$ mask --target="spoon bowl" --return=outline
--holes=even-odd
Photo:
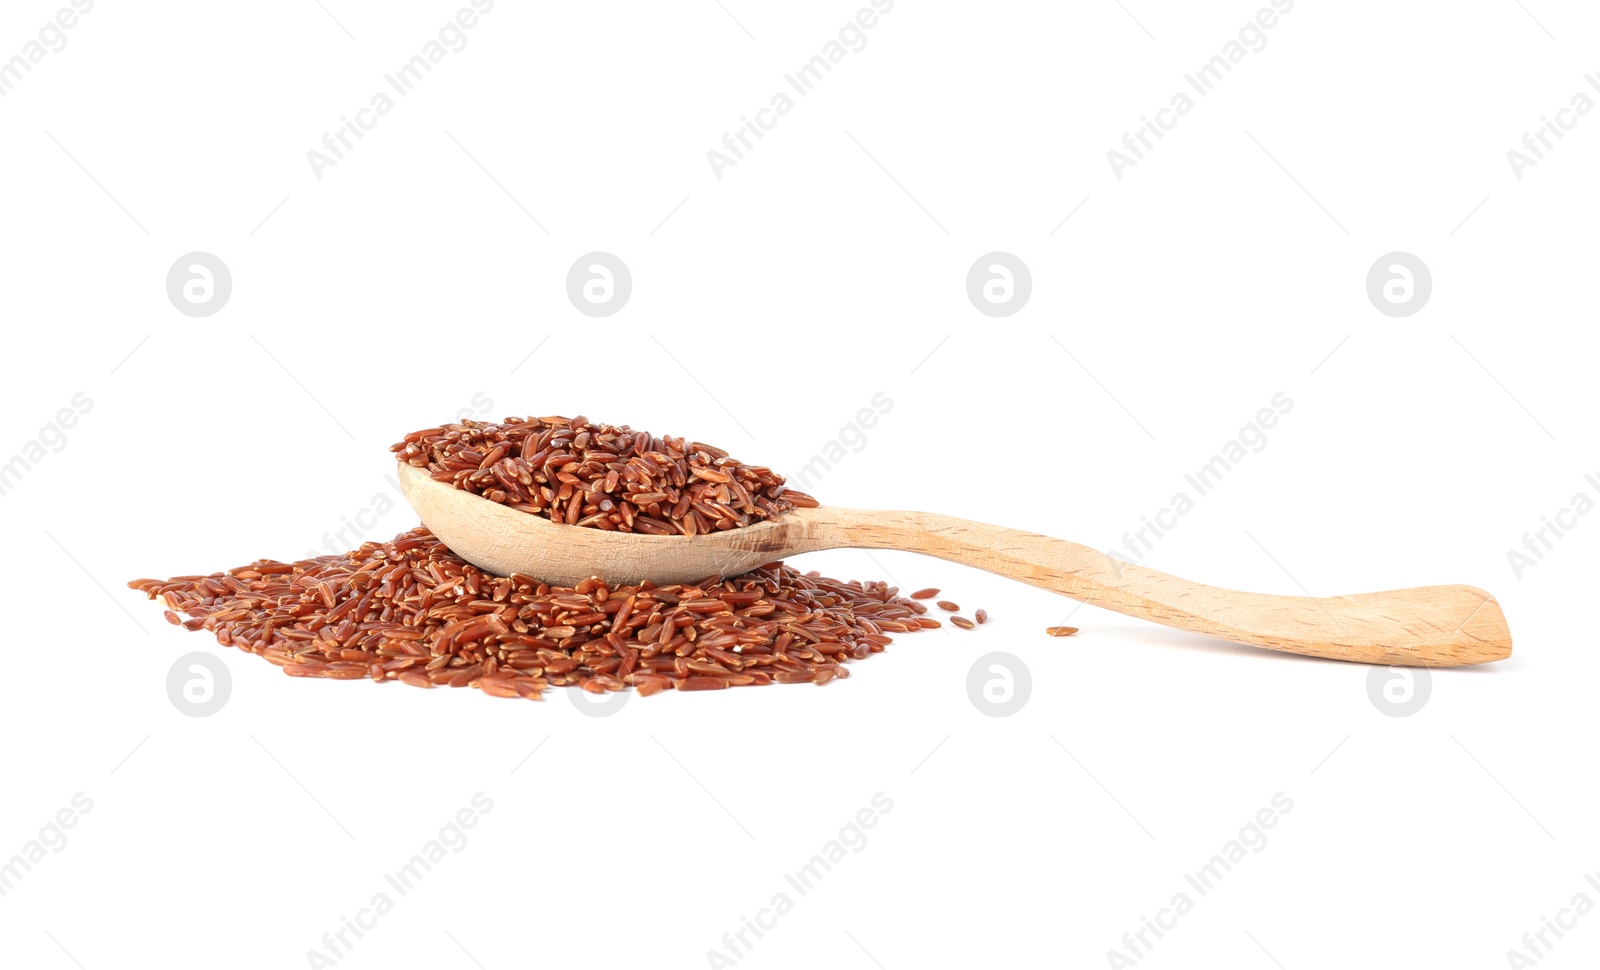
[[[455,553],[480,568],[498,575],[522,574],[555,585],[570,586],[596,575],[614,583],[636,584],[645,581],[661,585],[696,582],[709,577],[737,575],[789,555],[822,547],[805,545],[809,509],[797,509],[779,519],[759,522],[747,527],[689,537],[613,532],[555,522],[545,517],[516,510],[436,480],[425,469],[402,463],[398,474],[402,491],[426,526]]]

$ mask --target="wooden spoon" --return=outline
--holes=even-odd
[[[1511,654],[1511,637],[1498,602],[1484,590],[1464,585],[1423,587],[1332,597],[1300,597],[1242,592],[1204,585],[1115,559],[1090,547],[1031,533],[927,513],[829,508],[797,509],[779,518],[742,528],[691,537],[621,533],[566,525],[513,509],[433,479],[426,469],[400,464],[401,488],[427,528],[462,558],[496,575],[524,574],[557,585],[573,585],[594,575],[617,583],[693,583],[710,577],[731,576],[795,554],[837,548],[890,549],[918,552],[999,574],[1094,605],[1168,626],[1280,651],[1362,663],[1411,666],[1456,666],[1501,660]]]

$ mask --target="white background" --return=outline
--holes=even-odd
[[[0,859],[20,851],[80,791],[94,806],[0,901],[8,966],[299,967],[478,791],[494,801],[470,837],[336,963],[339,967],[701,966],[879,791],[894,808],[736,964],[749,967],[1098,966],[1280,791],[1294,808],[1138,965],[1154,967],[1499,966],[1600,871],[1592,764],[1596,539],[1588,518],[1518,578],[1506,553],[1592,485],[1596,116],[1585,117],[1519,181],[1505,153],[1588,84],[1600,13],[1558,0],[1457,5],[1299,2],[1141,163],[1115,177],[1105,155],[1256,14],[1258,3],[899,4],[720,181],[705,155],[852,19],[860,3],[497,4],[449,55],[320,181],[305,156],[453,17],[457,3],[294,2],[240,12],[201,2],[98,4],[0,100],[0,249],[6,342],[0,461],[22,451],[79,391],[93,407],[1,500],[8,615]],[[904,637],[841,684],[634,699],[613,717],[587,718],[559,691],[539,705],[360,683],[290,681],[263,661],[171,627],[124,582],[303,556],[384,495],[388,444],[486,397],[491,415],[571,413],[702,439],[792,473],[881,391],[894,407],[812,490],[831,505],[928,509],[1115,548],[1279,391],[1294,408],[1143,562],[1230,588],[1320,595],[1460,581],[1498,594],[1517,640],[1513,658],[1488,668],[1436,671],[1423,709],[1392,718],[1368,698],[1368,668],[1277,655],[1154,627],[932,559],[839,551],[797,561],[829,575],[937,586],[990,624]],[[163,291],[169,266],[191,251],[213,252],[232,269],[233,296],[213,317],[181,316]],[[567,301],[566,270],[593,249],[625,259],[635,288],[619,314],[595,320]],[[1031,267],[1033,295],[1013,317],[981,316],[963,292],[969,265],[999,249]],[[1398,249],[1432,268],[1432,299],[1413,317],[1380,315],[1364,293],[1368,267]],[[967,670],[988,651],[1010,652],[1031,671],[1032,698],[1015,717],[987,717],[967,699]],[[192,650],[222,656],[234,686],[220,713],[192,719],[167,698],[168,668]],[[0,11],[0,60],[22,51],[62,3],[16,0]],[[1600,957],[1600,915],[1586,915],[1539,965],[1578,967]],[[415,524],[402,503],[363,535],[383,539]],[[1067,617],[1084,632],[1062,641],[1041,632]]]

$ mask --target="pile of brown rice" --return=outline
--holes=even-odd
[[[166,603],[168,620],[191,630],[206,629],[222,643],[260,655],[292,676],[403,682],[417,687],[472,686],[494,696],[537,699],[548,686],[574,685],[595,693],[633,688],[645,696],[669,688],[688,691],[783,683],[824,683],[850,674],[844,664],[882,651],[894,634],[938,627],[923,605],[881,582],[846,582],[800,573],[779,561],[731,579],[688,585],[611,586],[592,578],[573,588],[553,588],[527,576],[490,576],[453,554],[425,528],[416,528],[384,543],[367,543],[352,552],[289,563],[266,560],[212,575],[136,580],[128,585]],[[725,468],[699,459],[703,445],[682,450],[684,463]],[[593,450],[566,438],[568,453]]]
[[[413,432],[391,447],[401,461],[429,471],[434,479],[519,510],[568,524],[612,531],[688,536],[738,528],[800,508],[819,504],[809,495],[784,488],[784,478],[765,467],[743,464],[715,446],[576,418],[508,418],[496,424],[469,420]]]

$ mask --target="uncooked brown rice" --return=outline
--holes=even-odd
[[[937,588],[926,588],[912,593],[910,598],[918,600],[930,599],[938,595],[941,591]]]
[[[973,630],[976,624],[973,621],[958,615],[951,617],[951,623],[959,628],[966,630]]]
[[[1059,637],[1070,636],[1080,631],[1079,628],[1068,626],[1056,626],[1047,628],[1045,632],[1050,635]]]
[[[644,696],[669,688],[690,691],[781,683],[823,683],[850,675],[845,663],[881,652],[895,634],[939,627],[921,603],[902,597],[883,581],[845,582],[802,573],[778,561],[737,577],[691,585],[610,586],[595,578],[571,588],[553,588],[526,576],[494,577],[459,559],[425,528],[416,528],[385,543],[367,543],[352,552],[289,563],[263,560],[225,572],[133,581],[129,586],[165,603],[167,618],[189,630],[210,630],[221,643],[261,655],[293,677],[393,680],[419,687],[474,686],[491,696],[537,699],[548,686],[573,685],[594,693],[635,689]]]
[[[784,478],[765,467],[746,465],[711,445],[586,420],[587,418],[508,418],[496,424],[471,420],[415,431],[391,447],[401,461],[429,471],[434,479],[519,510],[568,524],[613,531],[688,536],[742,527],[817,503],[810,495],[785,488]]]
[[[976,623],[981,625],[986,622],[988,618],[988,612],[984,609],[981,608],[975,611],[974,618]]]
[[[936,605],[941,609],[950,612],[958,612],[960,608],[958,604],[947,600],[939,600]]]

